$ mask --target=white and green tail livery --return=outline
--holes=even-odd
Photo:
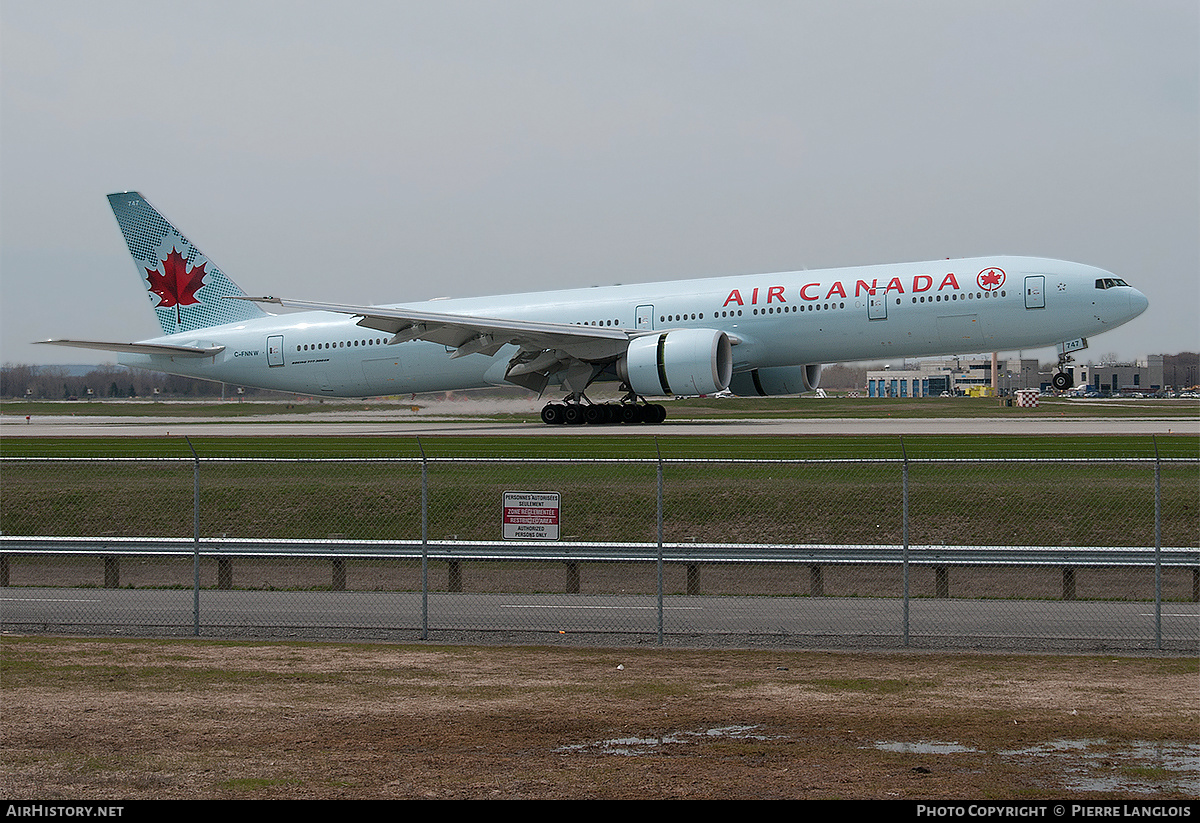
[[[164,334],[187,332],[266,316],[262,309],[252,302],[221,299],[230,296],[244,296],[244,292],[138,192],[108,194],[108,199]]]

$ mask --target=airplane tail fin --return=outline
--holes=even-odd
[[[137,192],[108,194],[109,202],[164,334],[187,332],[267,316],[257,304],[247,301],[222,299],[228,296],[245,296],[244,292]]]

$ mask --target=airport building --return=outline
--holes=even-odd
[[[943,360],[906,363],[903,367],[867,371],[867,396],[884,398],[899,397],[933,397],[977,394],[984,390],[991,394],[991,359],[952,358]],[[997,391],[1003,394],[1015,393],[1019,389],[1039,387],[1038,361],[1031,359],[1009,359],[998,361]]]
[[[992,387],[992,367],[990,358],[949,358],[944,360],[915,361],[896,368],[868,370],[866,392],[868,397],[890,398],[973,395],[977,394],[1010,396],[1023,389],[1050,391],[1054,368],[1042,372],[1036,359],[1002,359],[997,361],[997,385]],[[1086,386],[1086,391],[1102,394],[1151,394],[1164,390],[1163,355],[1149,355],[1144,362],[1128,363],[1073,365],[1070,370],[1072,375],[1071,387]]]
[[[1146,361],[1137,363],[1089,364],[1085,366],[1074,366],[1074,386],[1086,385],[1088,391],[1104,394],[1154,394],[1164,389],[1164,355],[1149,355]]]

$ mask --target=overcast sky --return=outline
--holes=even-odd
[[[104,195],[138,189],[247,292],[343,302],[394,302],[569,287],[1005,253],[1070,259],[1108,269],[1148,294],[1150,309],[1128,326],[1094,339],[1082,360],[1113,352],[1125,359],[1200,349],[1200,8],[1194,0],[1004,0],[768,2],[504,0],[500,2],[284,2],[0,0],[0,360],[7,363],[86,363],[113,360],[100,353],[29,345],[54,336],[131,341],[160,333]],[[1023,354],[1051,360],[1052,349]]]

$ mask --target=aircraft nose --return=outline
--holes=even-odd
[[[1148,307],[1148,300],[1145,295],[1136,289],[1132,289],[1129,297],[1130,311],[1130,318],[1135,317],[1143,313]]]

